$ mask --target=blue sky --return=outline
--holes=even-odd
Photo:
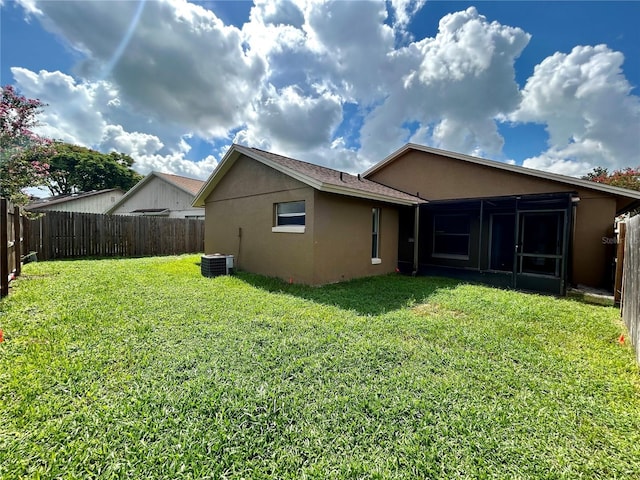
[[[582,175],[598,164],[612,169],[640,165],[640,28],[640,2],[457,2],[401,0],[386,2],[190,2],[174,0],[74,2],[70,1],[0,0],[1,29],[0,84],[14,84],[23,94],[47,102],[40,129],[44,135],[106,151],[117,150],[132,155],[140,172],[155,170],[203,178],[208,176],[233,141],[351,172],[360,172],[409,141],[570,175]]]

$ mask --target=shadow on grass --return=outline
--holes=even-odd
[[[289,284],[279,279],[261,276],[240,271],[236,276],[243,281],[257,288],[274,293],[282,293],[291,295],[327,305],[335,306],[348,310],[353,310],[362,315],[377,315],[403,308],[412,303],[422,303],[439,290],[454,288],[464,282],[452,279],[437,277],[414,277],[397,274],[363,278],[329,285],[315,287],[296,284]]]

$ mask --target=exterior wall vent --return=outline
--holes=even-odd
[[[229,275],[234,273],[234,255],[224,255],[216,253],[217,254],[203,255],[201,258],[201,274],[206,277],[214,277],[222,275]]]

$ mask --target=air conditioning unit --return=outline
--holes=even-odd
[[[216,254],[204,255],[201,258],[201,274],[206,277],[214,277],[222,275],[231,275],[234,271],[234,255],[224,255],[217,253]]]

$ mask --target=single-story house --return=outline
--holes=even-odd
[[[155,172],[151,172],[141,180],[105,213],[117,215],[160,216],[174,218],[189,218],[200,219],[204,218],[204,211],[200,208],[192,207],[192,203],[197,193],[204,184],[202,180],[171,174]]]
[[[597,287],[610,286],[610,269],[613,259],[613,227],[615,216],[640,206],[640,193],[596,183],[409,143],[362,174],[356,176],[256,149],[233,145],[196,196],[194,206],[205,206],[205,253],[217,252],[235,255],[238,268],[301,283],[320,284],[399,270],[416,274],[441,274],[513,288],[563,294],[570,283]]]
[[[89,213],[102,214],[124,196],[125,192],[120,189],[105,189],[105,190],[59,195],[32,201],[24,209],[34,212],[61,211],[68,212]]]

